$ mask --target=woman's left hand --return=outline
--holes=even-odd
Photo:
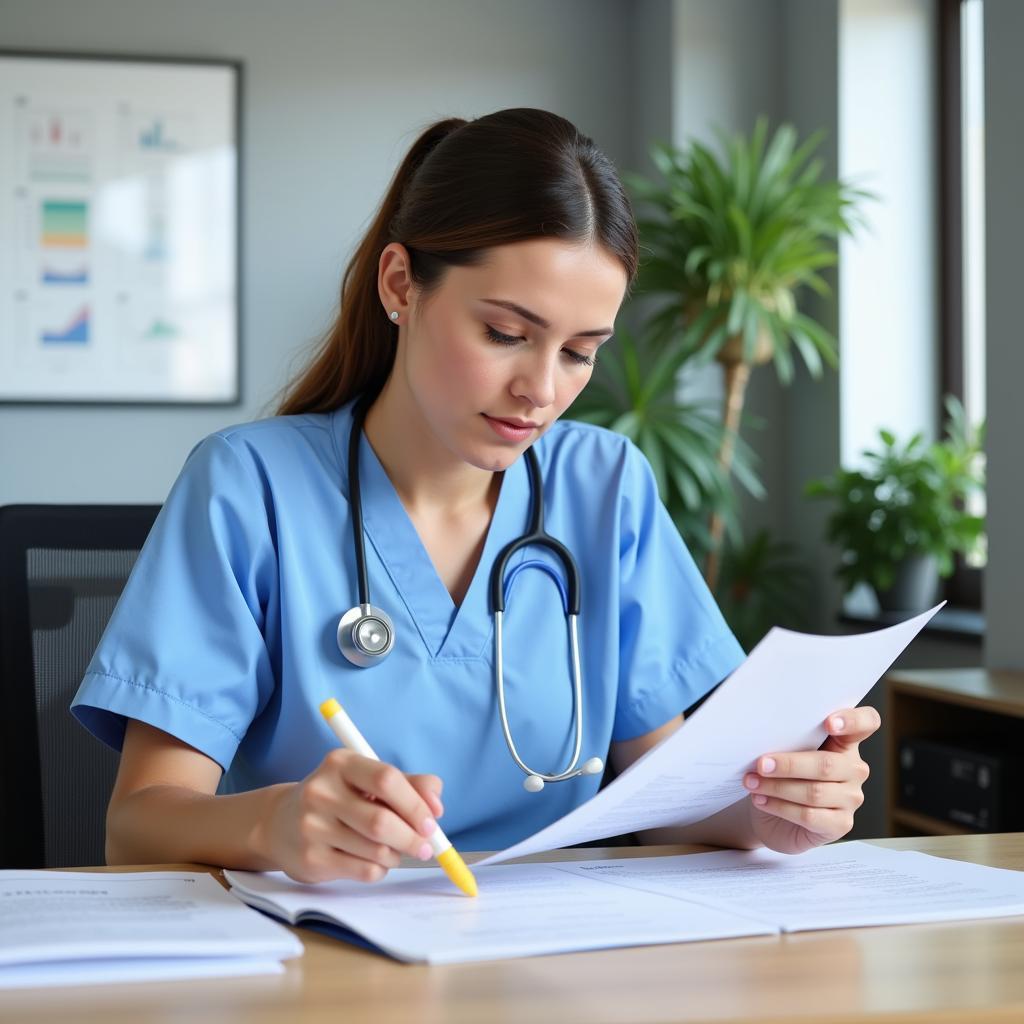
[[[864,801],[862,786],[869,773],[868,765],[859,757],[859,744],[873,734],[882,722],[875,708],[860,707],[836,712],[825,720],[829,736],[819,750],[765,755],[759,758],[753,771],[744,775],[744,784],[751,793],[751,819],[755,835],[766,847],[784,853],[799,853],[841,838],[851,830],[855,812]]]

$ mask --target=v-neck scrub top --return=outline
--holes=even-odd
[[[340,654],[335,637],[340,616],[359,602],[346,477],[352,402],[330,413],[276,417],[218,431],[193,448],[150,533],[71,706],[74,714],[97,737],[120,750],[127,717],[154,725],[207,755],[225,769],[218,792],[229,793],[305,778],[338,743],[318,709],[326,698],[337,697],[381,759],[411,773],[435,773],[443,779],[444,831],[460,849],[500,849],[547,825],[594,795],[601,776],[584,776],[527,793],[501,732],[494,675],[493,623],[487,590],[491,567],[500,548],[528,530],[531,486],[522,456],[506,469],[480,561],[464,600],[456,607],[381,464],[364,436],[359,457],[370,600],[391,615],[397,633],[393,651],[373,668],[354,667]],[[543,476],[546,529],[572,551],[581,573],[580,651],[584,691],[584,732],[580,760],[608,756],[609,743],[649,733],[691,705],[738,666],[744,657],[659,498],[650,466],[638,448],[618,433],[571,421],[557,421],[535,444]],[[546,773],[564,769],[574,742],[571,664],[564,606],[556,584],[536,566],[514,571],[525,560],[557,561],[544,549],[528,548],[510,561],[503,635],[506,699],[512,734],[527,765]]]

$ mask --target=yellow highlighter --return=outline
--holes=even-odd
[[[467,895],[476,896],[478,891],[476,881],[466,864],[439,827],[426,839],[438,862],[452,882]],[[320,704],[320,711],[341,743],[358,754],[376,760],[380,760],[336,699],[332,698]]]

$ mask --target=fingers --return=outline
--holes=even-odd
[[[833,780],[851,777],[844,765],[849,759],[848,754],[880,727],[881,719],[877,711],[869,706],[835,712],[824,722],[830,734],[825,747],[819,751],[771,754],[759,758],[755,770],[761,774],[795,778]],[[853,768],[853,778],[862,770],[866,779],[866,766],[861,761],[859,766]],[[853,766],[858,758],[850,762]]]
[[[865,706],[857,708],[840,710],[829,716],[824,725],[831,736],[842,740],[844,745],[857,745],[877,731],[881,724],[881,717],[875,708]]]
[[[744,777],[744,786],[755,794],[754,802],[757,807],[764,807],[767,801],[757,799],[772,797],[783,801],[814,808],[834,809],[854,811],[862,805],[864,798],[860,784],[823,782],[819,780],[764,779],[752,773]]]
[[[280,864],[289,876],[301,882],[318,882],[340,877],[369,882],[381,880],[390,868],[398,866],[402,853],[426,861],[433,857],[432,845],[426,839],[438,829],[434,818],[442,813],[441,780],[433,775],[408,776],[395,767],[342,748],[331,751],[312,774],[282,797],[278,829],[283,837]]]
[[[852,829],[854,813],[864,802],[862,786],[869,773],[868,765],[857,755],[857,743],[877,727],[878,714],[868,707],[836,713],[845,719],[840,728],[852,730],[849,734],[853,738],[848,749],[842,739],[831,735],[821,750],[766,755],[758,759],[755,772],[748,772],[742,781],[751,794],[755,811],[799,825],[816,842],[830,842],[845,835]]]
[[[368,880],[375,880],[391,868],[399,866],[401,859],[399,853],[386,844],[374,842],[338,820],[319,815],[308,815],[299,822],[300,837],[305,848],[309,853],[304,867],[310,872],[329,867],[332,862],[339,863],[340,859],[347,856],[351,861],[360,861],[377,866],[381,869],[380,873],[370,873]],[[345,877],[354,877],[350,873]],[[360,873],[365,873],[365,867]]]
[[[845,835],[853,828],[853,810],[825,808],[795,803],[775,797],[763,796],[759,794],[754,796],[753,800],[757,810],[793,823],[808,832],[820,838],[822,842],[831,842]]]
[[[406,776],[413,787],[422,797],[430,808],[435,818],[441,817],[444,812],[443,804],[440,798],[443,785],[442,781],[437,775],[410,775]]]
[[[827,749],[768,755],[759,758],[755,766],[755,771],[761,778],[798,779],[813,781],[840,782],[855,781],[861,783],[868,777],[868,766],[859,758],[848,753]]]
[[[332,820],[326,817],[310,815],[308,819],[300,822],[301,837],[309,847],[324,846],[369,862],[376,863],[385,869],[399,866],[401,857],[395,850],[384,844],[374,842],[338,820]]]
[[[407,776],[394,766],[340,749],[329,756],[347,784],[360,797],[374,797],[341,801],[337,816],[341,822],[375,844],[383,844],[394,850],[424,860],[429,860],[433,853],[425,839],[437,829],[433,810]]]
[[[308,847],[295,863],[282,865],[284,872],[295,881],[306,884],[315,884],[341,878],[350,879],[369,883],[379,881],[387,874],[388,868],[381,864],[360,858],[334,848],[325,846]]]
[[[881,719],[874,707],[861,707],[836,711],[824,722],[830,734],[820,750],[763,755],[755,764],[755,770],[744,775],[744,785],[751,794],[755,811],[796,824],[817,842],[830,842],[847,834],[852,829],[854,813],[864,802],[862,786],[869,773],[868,765],[859,757],[858,745],[880,727]],[[759,822],[771,820],[754,814]]]

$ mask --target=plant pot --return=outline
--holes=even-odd
[[[736,365],[745,362],[743,337],[741,333],[730,337],[725,341],[715,356],[716,360],[725,366]],[[750,361],[751,365],[764,365],[774,357],[774,340],[769,330],[761,325],[758,330],[753,357]],[[707,307],[703,301],[690,299],[684,307],[686,323],[691,323],[704,313]],[[727,307],[723,307],[721,315],[715,318],[707,329],[709,334],[727,320],[728,312]]]
[[[736,335],[728,339],[719,350],[715,357],[717,361],[725,365],[736,364],[744,362],[744,343],[742,335]],[[764,365],[772,359],[774,350],[772,336],[766,328],[762,327],[758,329],[753,357],[751,361],[752,365]]]
[[[926,610],[934,604],[938,586],[939,577],[937,560],[931,555],[916,555],[906,558],[896,569],[896,576],[892,587],[884,591],[875,590],[881,610],[893,612],[918,612]]]

